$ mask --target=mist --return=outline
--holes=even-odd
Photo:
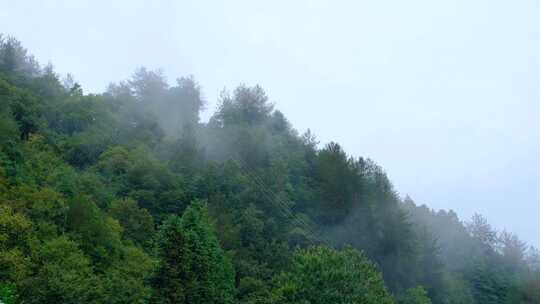
[[[486,215],[498,229],[516,231],[530,242],[540,246],[534,216],[539,196],[534,180],[539,180],[534,166],[530,166],[539,150],[536,113],[538,52],[536,14],[538,7],[534,1],[521,1],[517,4],[456,1],[445,1],[435,4],[421,1],[405,4],[369,1],[360,3],[315,1],[266,5],[237,1],[225,5],[202,1],[177,3],[165,0],[150,6],[142,1],[123,3],[60,2],[50,5],[20,1],[6,4],[0,19],[2,30],[24,41],[42,63],[52,62],[61,74],[72,73],[88,92],[101,93],[110,83],[129,78],[137,66],[145,66],[151,70],[161,68],[172,84],[178,76],[194,74],[201,86],[208,108],[200,116],[207,121],[217,108],[220,93],[224,87],[232,91],[239,83],[260,84],[269,91],[273,101],[301,132],[311,128],[323,144],[337,140],[353,155],[374,158],[389,171],[397,190],[437,209],[453,209],[467,218],[478,212]],[[93,15],[100,15],[100,22],[94,22]],[[17,22],[22,18],[29,19],[26,23]]]
[[[152,4],[141,2],[36,4],[23,1],[4,5],[9,9],[0,12],[0,226],[7,232],[0,235],[0,279],[0,300],[10,304],[35,298],[42,302],[119,303],[131,302],[190,303],[360,303],[371,297],[380,303],[537,303],[540,265],[537,212],[539,195],[536,153],[539,149],[537,67],[537,4],[528,0],[512,4],[457,1],[397,3],[306,1],[266,5],[239,1],[228,3],[158,1]],[[62,269],[79,280],[71,287],[55,269]],[[368,289],[349,290],[349,282],[372,282]],[[57,286],[38,283],[56,277]],[[343,280],[328,279],[336,270]],[[322,293],[317,284],[328,287],[329,293]],[[203,282],[199,291],[192,282]]]

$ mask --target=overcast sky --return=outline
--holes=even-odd
[[[384,167],[401,195],[409,194],[415,201],[436,208],[453,209],[465,220],[475,212],[483,213],[495,227],[516,232],[525,240],[540,247],[540,84],[540,2],[536,0],[499,1],[495,0],[409,0],[305,1],[301,0],[243,1],[127,1],[52,1],[0,0],[0,32],[16,36],[43,63],[52,62],[59,74],[72,73],[87,92],[102,92],[109,83],[128,78],[136,67],[162,68],[172,83],[179,76],[193,74],[202,86],[208,104],[207,117],[214,111],[219,93],[224,87],[232,89],[240,83],[262,85],[272,100],[301,133],[310,127],[323,144],[333,140],[343,145],[351,155],[370,157]]]

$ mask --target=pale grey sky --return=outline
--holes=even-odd
[[[335,0],[211,1],[205,0],[177,1],[50,1],[0,0],[0,32],[17,36],[42,64],[51,61],[59,73],[71,72],[88,92],[102,92],[109,83],[128,78],[136,67],[163,68],[171,82],[178,76],[193,74],[200,83],[209,102],[206,118],[215,108],[218,93],[225,87],[231,89],[240,83],[263,85],[278,109],[282,110],[300,132],[310,127],[323,143],[333,140],[340,143],[353,155],[373,158],[386,169],[399,192],[434,208],[455,209],[464,220],[477,211],[486,216],[494,226],[518,233],[525,240],[540,247],[540,122],[538,118],[540,111],[540,2],[533,0],[502,1],[494,0],[415,0],[405,1],[371,0],[343,1]]]

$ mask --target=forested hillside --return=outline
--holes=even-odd
[[[219,108],[205,124],[199,118],[206,105],[200,88],[192,76],[180,78],[170,84],[160,72],[138,68],[130,79],[113,84],[102,94],[84,94],[83,88],[70,77],[61,78],[50,66],[41,67],[14,38],[0,37],[0,300],[7,304],[20,303],[264,303],[268,304],[391,303],[540,303],[540,254],[509,232],[496,232],[480,214],[462,222],[453,211],[435,211],[398,195],[384,170],[370,159],[349,155],[336,143],[321,145],[309,131],[300,135],[282,113],[273,107],[262,87],[242,86],[221,95]]]

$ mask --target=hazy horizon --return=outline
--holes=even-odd
[[[4,10],[0,11],[0,32],[17,38],[43,65],[50,61],[61,74],[71,73],[87,93],[102,93],[109,83],[127,79],[137,67],[162,68],[171,83],[178,77],[192,74],[201,85],[208,104],[205,119],[214,111],[220,91],[225,87],[230,90],[241,83],[262,85],[275,105],[301,133],[310,128],[322,144],[335,141],[343,145],[349,154],[371,158],[384,167],[400,195],[409,195],[419,204],[427,204],[430,208],[455,210],[463,221],[476,212],[485,215],[496,229],[513,231],[530,244],[540,247],[539,224],[535,217],[540,210],[540,195],[538,161],[535,156],[540,152],[539,109],[540,22],[536,13],[540,4],[534,1],[520,1],[513,3],[495,1],[412,1],[405,3],[390,1],[274,1],[270,6],[247,1],[233,1],[226,4],[209,1],[184,2],[158,1],[148,4],[143,1],[76,1],[53,1],[54,5],[27,1],[0,1]]]

